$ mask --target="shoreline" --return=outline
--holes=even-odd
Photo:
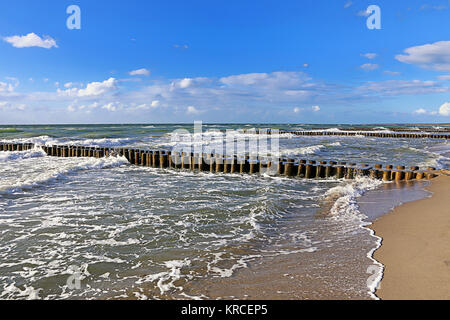
[[[431,299],[443,300],[450,299],[450,199],[450,177],[448,172],[441,175],[433,180],[429,186],[425,187],[426,191],[431,192],[430,196],[420,200],[404,203],[380,217],[367,227],[373,231],[375,236],[382,238],[380,247],[376,249],[372,257],[383,266],[383,275],[375,294],[379,298],[383,300],[401,300],[410,299],[414,300]]]

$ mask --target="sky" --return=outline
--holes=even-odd
[[[76,0],[0,1],[0,124],[133,123],[190,123],[198,119],[208,123],[450,123],[450,0],[403,1],[361,0],[210,1]],[[367,8],[372,5],[379,7],[379,14]],[[79,14],[67,8],[74,5],[79,9]]]

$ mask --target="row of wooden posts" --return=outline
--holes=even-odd
[[[92,157],[99,158],[111,156],[123,156],[132,164],[147,167],[181,169],[216,173],[265,174],[280,175],[310,179],[317,178],[332,178],[330,177],[352,179],[358,176],[368,176],[375,179],[381,179],[385,181],[395,181],[431,179],[437,176],[434,168],[428,168],[424,169],[417,166],[408,167],[376,164],[372,167],[367,164],[361,164],[331,161],[318,161],[293,158],[263,157],[246,155],[238,156],[225,156],[221,154],[212,154],[185,152],[173,152],[169,150],[149,150],[129,148],[100,148],[81,146],[55,146],[39,146],[47,155],[57,157]],[[23,151],[33,149],[35,144],[0,144],[0,151]]]
[[[446,134],[408,133],[397,133],[375,132],[353,131],[355,132],[337,131],[293,131],[281,130],[275,131],[271,129],[245,129],[241,132],[245,133],[262,134],[272,134],[276,133],[281,134],[291,134],[299,136],[362,136],[369,137],[392,138],[410,138],[417,139],[421,138],[440,139],[450,139],[450,134]]]

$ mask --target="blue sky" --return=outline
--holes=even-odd
[[[450,122],[450,0],[408,1],[366,1],[360,0],[298,1],[138,1],[64,1],[60,0],[28,1],[0,2],[0,124],[34,123],[155,123],[204,121],[211,122],[367,123],[434,122]],[[378,5],[381,10],[381,30],[369,30],[365,24],[368,17],[366,10],[369,5]],[[81,30],[68,30],[66,8],[77,4],[81,10]]]

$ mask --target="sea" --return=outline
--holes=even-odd
[[[38,146],[30,151],[0,152],[0,299],[335,299],[377,299],[375,291],[383,275],[384,266],[371,257],[382,241],[368,227],[370,223],[399,204],[430,196],[424,189],[428,182],[399,183],[376,181],[364,176],[351,180],[331,178],[310,180],[272,175],[225,174],[142,167],[129,164],[125,158],[118,156],[103,158],[59,158],[47,156]],[[443,168],[450,168],[450,144],[444,139],[379,138],[361,136],[298,136],[288,133],[268,137],[252,134],[251,128],[269,128],[290,131],[344,131],[362,129],[389,133],[393,127],[416,133],[426,127],[431,130],[448,129],[449,125],[394,125],[226,124],[203,124],[201,132],[194,133],[194,124],[15,125],[0,125],[0,143],[33,143],[37,145],[78,145],[101,147],[127,147],[161,149],[200,147],[213,152],[222,148],[224,141],[240,139],[276,139],[277,150],[272,150],[276,155],[318,161],[335,161]],[[258,149],[248,151],[258,154]]]

